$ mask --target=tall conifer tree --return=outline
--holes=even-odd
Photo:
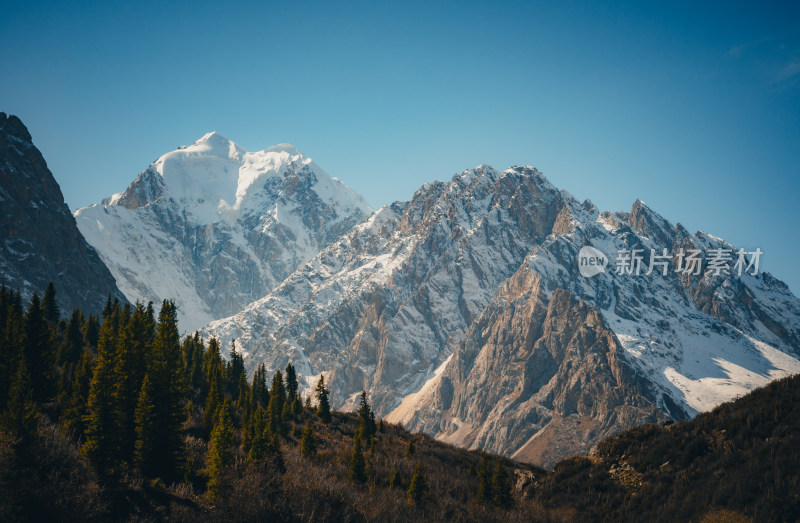
[[[120,311],[117,303],[112,308],[106,316],[100,330],[97,361],[91,381],[84,420],[85,430],[85,439],[82,451],[101,473],[109,472],[113,467],[117,449],[114,399],[113,394],[117,329]]]
[[[234,454],[232,447],[234,432],[230,403],[226,400],[220,408],[218,418],[211,435],[208,457],[208,472],[209,476],[208,489],[213,499],[225,494],[226,488],[224,477],[227,468],[232,463]]]
[[[325,386],[324,379],[324,375],[321,375],[316,387],[316,393],[318,402],[317,413],[318,417],[325,423],[329,423],[331,420],[331,416],[329,398],[329,391]]]

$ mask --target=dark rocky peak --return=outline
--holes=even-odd
[[[13,115],[8,115],[4,112],[0,112],[0,135],[5,140],[10,139],[30,145],[32,145],[32,138],[27,129],[20,119]]]
[[[101,311],[109,294],[126,302],[109,271],[78,230],[74,219],[65,202],[60,188],[39,151],[33,144],[30,134],[19,118],[0,113],[0,226],[0,278],[8,287],[20,290],[25,300],[35,292],[41,293],[52,280],[55,286],[59,306],[65,313],[78,306],[91,314]]]

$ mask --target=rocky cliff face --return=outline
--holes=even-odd
[[[674,227],[638,200],[629,213],[599,214],[592,204],[568,200],[562,215],[564,227],[535,248],[516,274],[504,283],[458,345],[451,360],[417,393],[407,397],[387,418],[453,443],[501,452],[545,466],[577,452],[585,452],[609,434],[647,422],[687,418],[787,374],[800,372],[798,337],[799,301],[772,275],[731,272],[714,276],[709,255],[715,249],[737,251],[725,242],[702,232],[691,236],[679,225]],[[589,278],[579,274],[578,251],[588,245],[602,251],[612,263],[604,272]],[[636,249],[646,252],[640,274],[618,273],[615,262],[618,255]],[[704,257],[696,274],[675,271],[690,250],[700,251]],[[666,248],[667,273],[658,268],[647,275],[650,249],[661,255]]]
[[[76,226],[75,220],[64,201],[61,190],[23,123],[17,117],[0,113],[0,237],[0,278],[10,288],[20,290],[26,298],[37,292],[42,293],[51,280],[57,291],[57,301],[63,313],[78,307],[88,312],[100,313],[109,295],[126,301],[116,286],[114,279],[93,248],[88,245]]]
[[[645,422],[687,418],[778,377],[800,371],[798,338],[800,326],[800,301],[770,274],[735,271],[714,275],[709,266],[710,250],[734,248],[720,239],[672,225],[638,200],[629,213],[600,213],[590,201],[581,203],[553,186],[534,168],[516,167],[503,172],[481,167],[464,172],[445,183],[425,184],[409,202],[384,207],[287,278],[279,287],[235,316],[209,324],[202,333],[236,341],[251,368],[263,361],[273,371],[292,361],[311,387],[322,372],[333,388],[333,405],[348,408],[362,388],[368,391],[379,415],[460,445],[491,450],[546,465],[570,454],[586,451],[608,434]],[[591,278],[580,275],[577,253],[588,245],[603,253],[611,265]],[[636,275],[616,270],[617,255],[636,250],[644,263]],[[696,275],[678,271],[688,251],[697,249],[705,258]],[[668,265],[665,273],[657,266],[647,275],[651,249]]]
[[[297,268],[369,215],[371,210],[360,196],[336,179],[332,178],[288,143],[251,154],[217,133],[209,133],[195,143],[164,155],[138,176],[126,190],[90,207],[79,209],[75,214],[80,229],[114,274],[122,290],[129,299],[158,302],[169,297],[177,302],[181,327],[188,333],[212,320],[236,313],[253,301],[264,296]]]
[[[646,383],[642,383],[626,360],[613,332],[607,328],[597,310],[572,296],[568,291],[557,289],[548,297],[541,287],[541,278],[526,264],[499,289],[492,302],[469,328],[444,370],[426,389],[407,398],[387,419],[427,433],[436,434],[439,439],[461,446],[514,455],[518,459],[550,467],[558,461],[577,453],[587,453],[600,439],[624,429],[650,422],[664,421],[670,417],[654,404]]]

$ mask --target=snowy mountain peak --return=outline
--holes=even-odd
[[[217,132],[210,132],[194,142],[191,146],[180,148],[179,151],[189,152],[197,154],[197,153],[224,158],[237,158],[246,151],[240,146]]]
[[[262,151],[250,152],[218,133],[210,132],[189,146],[181,147],[160,157],[125,190],[103,201],[105,205],[118,205],[131,209],[139,208],[163,197],[180,203],[198,222],[206,224],[239,219],[246,211],[271,205],[266,201],[276,198],[275,188],[282,185],[284,177],[293,176],[304,179],[304,183],[293,183],[294,189],[313,190],[320,199],[329,202],[338,201],[350,209],[357,209],[365,215],[372,211],[362,198],[339,180],[333,179],[293,146],[286,143],[270,147]]]
[[[296,147],[289,143],[282,143],[266,148],[265,152],[269,153],[273,152],[280,153],[286,153],[290,156],[295,157],[299,157],[306,158]]]
[[[227,138],[216,131],[212,131],[207,133],[202,137],[192,144],[197,145],[210,142],[213,143],[225,143],[232,142]]]
[[[78,225],[90,244],[95,247],[114,275],[120,288],[131,301],[173,298],[177,302],[182,327],[193,330],[214,319],[235,313],[265,294],[292,272],[345,232],[365,219],[372,211],[362,197],[342,182],[331,177],[289,143],[251,153],[219,133],[211,132],[189,145],[164,154],[137,177],[126,190],[90,207],[79,209],[75,214]]]

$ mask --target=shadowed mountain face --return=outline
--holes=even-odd
[[[574,453],[587,451],[603,437],[644,422],[688,418],[786,374],[800,371],[800,302],[786,286],[767,273],[739,272],[733,267],[738,251],[717,237],[672,225],[637,199],[629,213],[600,213],[591,202],[581,202],[554,187],[535,168],[517,167],[501,172],[482,166],[441,182],[424,185],[409,202],[387,205],[301,267],[274,290],[233,317],[211,323],[201,332],[219,337],[225,345],[235,338],[251,369],[262,362],[275,371],[291,360],[309,388],[324,372],[336,407],[352,408],[361,389],[368,391],[380,416],[461,446],[491,450],[547,466]],[[578,253],[588,245],[603,253],[609,262],[604,272],[586,278],[579,272]],[[643,268],[636,274],[616,270],[618,254],[635,250],[643,255]],[[715,275],[708,265],[715,248],[732,252],[729,270]],[[683,272],[686,253],[698,249],[704,258],[696,273]],[[669,265],[665,273],[657,266],[647,275],[652,250]]]
[[[100,313],[109,295],[127,301],[116,286],[114,278],[92,247],[88,245],[76,226],[75,220],[64,201],[61,190],[23,123],[16,117],[0,113],[0,241],[0,277],[8,287],[21,290],[24,297],[43,291],[50,280],[55,284],[57,301],[63,313],[79,307],[88,312]]]
[[[800,375],[774,381],[735,401],[728,402],[691,420],[667,425],[648,425],[629,430],[601,442],[591,456],[570,458],[557,464],[553,473],[527,488],[524,495],[534,499],[549,507],[559,506],[575,520],[632,521],[795,521],[800,507],[796,486],[800,477]]]

